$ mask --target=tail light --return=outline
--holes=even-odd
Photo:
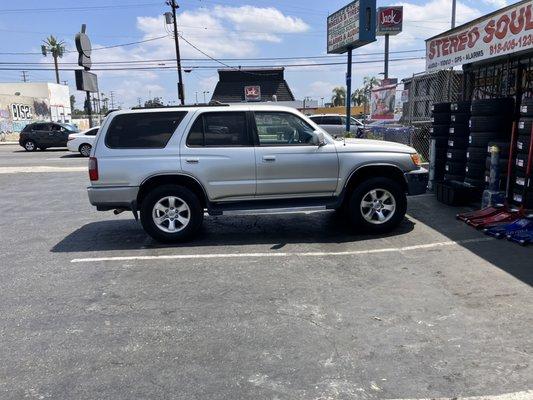
[[[99,177],[98,170],[98,166],[97,159],[94,157],[90,157],[88,167],[89,165],[89,173],[90,181],[98,181]]]

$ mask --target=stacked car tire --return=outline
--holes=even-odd
[[[448,145],[446,166],[445,167],[446,172],[445,179],[451,181],[464,182],[466,157],[469,133],[470,102],[456,102],[450,104],[450,121]]]
[[[434,103],[432,109],[432,126],[430,129],[431,139],[435,141],[435,148],[434,177],[435,182],[444,180],[446,159],[447,153],[449,135],[450,123],[450,103]]]
[[[465,183],[482,189],[485,185],[487,170],[490,169],[490,160],[488,163],[489,168],[487,168],[487,152],[489,143],[494,142],[509,144],[511,131],[513,110],[513,98],[497,98],[495,99],[484,99],[472,101],[471,108],[471,113],[469,125],[470,129],[468,144],[465,172]],[[500,162],[502,167],[508,165],[508,157],[501,157]],[[506,170],[501,170],[502,175],[506,174]],[[502,151],[501,156],[507,156]]]
[[[516,155],[514,165],[515,173],[513,177],[511,186],[512,192],[511,198],[516,205],[522,205],[528,209],[533,209],[533,183],[531,177],[526,177],[526,172],[530,147],[532,127],[533,125],[533,98],[523,99],[520,110],[521,117],[518,123],[518,137],[516,145]]]

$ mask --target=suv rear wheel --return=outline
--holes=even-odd
[[[352,223],[357,227],[366,232],[373,233],[382,233],[389,232],[400,224],[404,217],[406,212],[407,202],[406,195],[400,184],[388,178],[372,178],[362,182],[356,187],[352,193],[349,202],[349,212]]]
[[[203,220],[203,210],[200,201],[194,193],[185,187],[172,185],[164,185],[153,190],[146,196],[141,205],[141,222],[144,229],[151,237],[158,241],[169,243],[187,240],[195,234],[201,225]]]

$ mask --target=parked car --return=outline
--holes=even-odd
[[[309,118],[332,136],[343,137],[346,131],[346,116],[337,114],[317,114],[309,117]],[[364,125],[361,121],[351,117],[351,121],[350,132],[356,137],[362,137]]]
[[[95,127],[78,133],[69,134],[68,137],[67,147],[69,151],[74,152],[78,152],[85,157],[89,157],[94,141],[96,135],[98,131],[99,127]]]
[[[335,140],[311,120],[296,110],[288,107],[249,104],[245,105],[194,106],[156,109],[123,110],[111,113],[104,122],[96,139],[89,163],[90,184],[88,194],[91,204],[101,211],[114,210],[116,214],[130,209],[149,235],[160,242],[174,242],[189,239],[201,226],[205,211],[212,215],[221,215],[224,211],[315,206],[320,206],[346,213],[348,220],[361,229],[373,233],[384,233],[394,228],[403,220],[407,203],[406,196],[425,193],[429,173],[420,166],[420,157],[413,148],[395,143],[357,139]]]
[[[414,131],[413,127],[403,125],[394,120],[377,120],[365,125],[364,132],[364,138],[380,139],[409,145],[411,141],[411,137]]]
[[[38,148],[42,150],[52,147],[66,147],[69,134],[80,132],[74,125],[64,123],[44,122],[39,122],[27,125],[20,134],[19,143],[26,151],[34,151]]]

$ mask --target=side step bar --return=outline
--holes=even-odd
[[[211,215],[221,215],[226,211],[241,211],[248,210],[297,208],[314,207],[324,207],[327,209],[333,209],[338,208],[341,204],[343,200],[339,197],[323,197],[319,198],[305,198],[283,199],[242,201],[234,202],[229,202],[209,203],[208,212]]]

